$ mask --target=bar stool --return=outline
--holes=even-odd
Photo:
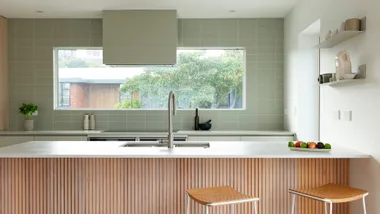
[[[326,185],[314,188],[308,189],[303,189],[299,190],[289,189],[289,193],[292,194],[292,214],[296,213],[295,212],[295,197],[296,195],[324,202],[325,214],[328,214],[327,204],[329,204],[329,213],[332,214],[333,203],[342,203],[351,202],[357,200],[362,199],[364,214],[366,214],[366,210],[365,197],[369,194],[367,191],[346,186],[334,184],[326,184]]]
[[[215,206],[227,205],[231,204],[231,214],[235,213],[234,212],[234,204],[249,202],[254,202],[254,213],[257,214],[257,202],[259,198],[245,195],[228,186],[222,186],[218,187],[205,188],[195,189],[191,189],[187,190],[187,199],[186,214],[190,214],[190,199],[192,199],[196,202],[200,204],[205,206],[206,210],[206,214],[208,214],[208,208]]]

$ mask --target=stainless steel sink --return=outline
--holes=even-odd
[[[122,133],[126,133],[130,132],[137,133],[141,133],[139,132],[144,133],[148,132],[151,133],[167,133],[167,130],[161,130],[155,129],[153,130],[148,130],[138,131],[134,131],[118,130],[107,130],[103,132],[106,133],[113,132]],[[180,131],[180,129],[174,129],[173,132],[176,133]]]
[[[161,143],[158,141],[130,141],[120,146],[123,147],[168,147],[168,144],[166,143]],[[174,145],[174,147],[183,148],[208,148],[210,147],[210,143],[208,142],[175,142]]]
[[[199,147],[208,148],[210,147],[210,143],[208,142],[175,142],[174,145],[174,147]]]

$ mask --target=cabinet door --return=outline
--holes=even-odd
[[[292,136],[242,136],[241,139],[241,141],[290,141],[294,140],[294,137]]]
[[[191,141],[240,141],[240,137],[238,136],[189,136],[188,140]]]
[[[87,141],[87,137],[85,136],[35,136],[34,139],[36,141]]]
[[[16,144],[23,143],[35,140],[33,136],[0,136],[0,147],[2,147]]]

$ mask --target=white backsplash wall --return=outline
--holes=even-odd
[[[40,107],[39,114],[35,119],[35,129],[40,130],[65,130],[82,129],[83,113],[96,113],[97,129],[108,130],[127,130],[132,131],[167,130],[167,118],[166,111],[133,110],[129,111],[53,111],[53,47],[102,47],[102,21],[98,19],[9,19],[9,37],[10,95],[10,130],[22,130],[23,119],[18,113],[18,108],[22,102],[33,102]],[[214,111],[200,110],[201,122],[212,119],[213,130],[283,130],[283,46],[284,36],[283,19],[214,19],[210,20],[198,19],[179,20],[179,47],[246,47],[246,110],[222,111],[212,110]],[[193,129],[194,111],[180,111],[174,118],[174,128],[179,129]]]

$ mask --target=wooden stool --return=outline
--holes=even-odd
[[[186,214],[190,214],[190,198],[200,204],[204,205],[206,208],[206,214],[208,214],[208,208],[214,206],[227,205],[232,204],[231,210],[231,214],[235,213],[234,212],[234,204],[242,203],[247,202],[254,202],[254,213],[257,214],[257,202],[259,198],[248,196],[243,194],[228,186],[222,186],[220,187],[205,188],[195,189],[191,189],[187,190],[187,199],[188,197],[187,203]]]
[[[296,213],[295,212],[295,197],[296,195],[317,200],[324,202],[325,214],[327,214],[327,203],[329,203],[330,212],[328,213],[332,214],[332,209],[333,203],[344,203],[362,199],[363,205],[364,214],[366,214],[366,210],[365,197],[369,194],[367,191],[346,186],[334,184],[328,184],[323,186],[310,189],[306,189],[296,190],[290,189],[289,192],[292,196],[292,214]]]

